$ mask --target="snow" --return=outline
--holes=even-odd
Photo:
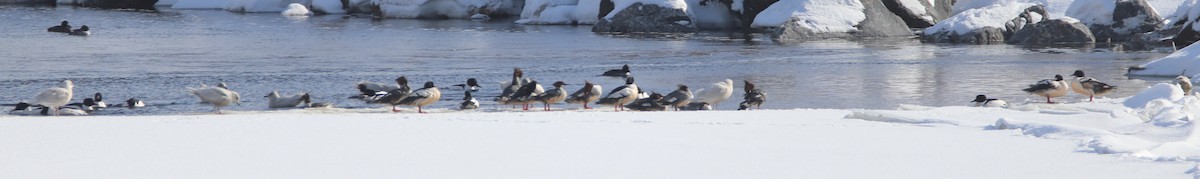
[[[1170,15],[1174,14],[1178,10],[1176,9],[1186,4],[1183,4],[1189,0],[1146,0],[1155,10],[1157,14],[1165,19],[1171,19]]]
[[[343,5],[340,0],[312,0],[312,10],[332,14],[338,14],[347,13],[344,9]]]
[[[934,18],[929,14],[924,5],[921,4],[922,0],[899,0],[899,3],[906,9],[907,9],[912,12],[920,15],[920,18],[933,22]],[[933,4],[932,2],[929,3]]]
[[[595,24],[599,12],[599,0],[527,0],[521,15],[521,19],[515,22],[521,24]]]
[[[1110,0],[1075,0],[1066,11],[1066,15],[1080,20],[1081,23],[1090,25],[1094,24],[1107,25],[1113,24],[1112,18],[1115,5],[1114,1]]]
[[[994,4],[984,7],[966,10],[939,22],[933,26],[925,29],[923,34],[933,34],[943,31],[949,31],[958,34],[966,33],[976,29],[987,27],[993,27],[1001,29],[1005,29],[1005,24],[1019,16],[1027,8],[1036,5],[1032,3],[1011,2],[1011,3]],[[973,0],[965,2],[969,3],[974,3],[981,0]],[[956,8],[959,6],[956,3]]]
[[[306,16],[312,13],[303,5],[298,3],[292,3],[288,5],[286,10],[282,11],[281,14],[287,16]]]
[[[704,5],[700,5],[700,2],[706,0],[687,0],[688,6],[689,7],[687,13],[692,19],[692,23],[696,24],[698,28],[705,29],[730,29],[737,28],[738,22],[737,17],[732,14],[729,6],[712,0]]]
[[[1191,77],[1200,74],[1200,45],[1192,44],[1165,57],[1152,61],[1146,63],[1141,66],[1146,68],[1143,70],[1130,71],[1129,75],[1154,76],[1167,76],[1172,77],[1180,75],[1180,73],[1184,72],[1188,73],[1184,75]]]
[[[282,12],[288,9],[288,5],[290,4],[299,2],[299,0],[229,0],[229,5],[224,9],[231,11],[239,12],[256,13],[273,13]]]
[[[1200,19],[1200,8],[1195,8],[1198,4],[1198,0],[1187,0],[1182,2],[1177,6],[1176,11],[1164,17],[1165,19],[1169,19],[1164,24],[1173,24],[1179,21],[1187,19],[1191,21],[1184,25],[1190,25],[1195,30],[1200,30],[1200,24],[1194,23],[1198,17]]]
[[[465,111],[433,109],[431,114],[391,113],[383,108],[355,109],[320,108],[264,111],[233,111],[225,115],[200,114],[159,116],[84,116],[56,117],[0,115],[0,147],[0,178],[160,178],[164,176],[185,176],[203,178],[329,178],[333,177],[372,178],[403,176],[419,178],[875,178],[1192,178],[1200,158],[1200,134],[1191,119],[1200,114],[1200,99],[1182,94],[1171,84],[1157,84],[1130,98],[1066,104],[1028,103],[999,108],[957,106],[933,107],[906,105],[894,110],[791,109],[787,110],[662,112],[609,112],[605,109],[534,112],[495,110]],[[1143,107],[1126,105],[1148,100]]]
[[[612,0],[614,4],[614,10],[612,11],[603,18],[610,19],[620,12],[633,4],[638,3],[642,3],[646,5],[657,5],[664,8],[669,9],[679,9],[688,12],[688,4],[683,0]]]
[[[173,9],[224,9],[229,6],[232,0],[178,0],[170,7]]]
[[[864,12],[865,7],[859,0],[796,0],[794,1],[779,1],[762,11],[756,18],[752,25],[755,27],[779,27],[785,23],[792,22],[816,32],[850,32],[857,31],[856,25],[866,19]]]

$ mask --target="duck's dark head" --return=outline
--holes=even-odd
[[[468,87],[475,86],[479,86],[479,85],[476,79],[474,78],[469,78],[467,81],[467,85]]]
[[[81,26],[80,30],[85,31],[89,31],[89,27],[85,25],[84,25],[82,26]]]
[[[562,81],[558,81],[554,83],[553,86],[557,88],[561,88],[563,85],[567,85]]]
[[[61,26],[69,26],[69,25],[68,21],[65,20],[61,22]]]
[[[139,100],[135,98],[131,98],[127,100],[126,101],[126,105],[131,108],[135,106],[140,100]]]
[[[95,93],[94,96],[95,101],[99,102],[102,101],[103,101],[102,94],[100,93]]]
[[[523,72],[521,68],[514,68],[514,71],[513,76],[518,78],[523,77]]]
[[[28,103],[22,102],[16,104],[14,110],[27,110],[27,109],[32,106]]]
[[[436,87],[432,81],[429,81],[424,84],[424,88],[434,88]]]
[[[85,106],[95,106],[97,104],[95,100],[91,98],[85,98],[82,104]]]
[[[311,103],[311,97],[308,93],[304,93],[301,97],[301,100],[305,103]]]
[[[1085,75],[1083,71],[1081,70],[1076,70],[1072,75],[1072,76],[1079,77],[1084,77]]]
[[[633,77],[629,77],[626,79],[626,83],[624,83],[628,85],[630,84],[634,84],[635,80]]]
[[[656,92],[652,92],[650,96],[649,97],[650,99],[657,100],[661,100],[664,96],[661,94]]]
[[[395,81],[398,84],[403,86],[407,86],[408,85],[408,81],[406,77],[405,76],[401,76],[397,78],[396,77]]]
[[[977,95],[973,101],[969,101],[972,102],[986,102],[987,98],[985,95]]]
[[[1064,78],[1060,75],[1056,75],[1055,77],[1055,81],[1062,81],[1063,79]]]
[[[582,87],[582,91],[589,91],[589,92],[594,88],[594,84],[589,82],[589,81],[584,80],[586,81],[585,82],[583,89]]]
[[[626,72],[630,72],[630,68],[628,64],[625,64],[624,66],[623,64],[622,71]]]

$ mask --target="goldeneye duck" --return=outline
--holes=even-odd
[[[61,22],[61,25],[57,26],[53,26],[47,29],[48,33],[49,32],[70,33],[72,31],[71,27],[68,23],[68,21],[65,21],[65,20]]]
[[[975,99],[975,100],[969,102],[974,102],[974,106],[977,107],[1007,107],[1007,102],[997,99],[991,99],[984,95],[977,95]]]
[[[624,64],[621,69],[617,69],[609,70],[603,73],[601,76],[620,77],[627,77],[631,75],[630,70],[630,68],[628,64]]]
[[[82,36],[89,36],[90,34],[89,27],[85,25],[84,25],[79,29],[77,29],[71,32],[69,32],[69,35]]]

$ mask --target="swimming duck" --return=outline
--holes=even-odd
[[[432,104],[440,100],[441,94],[434,84],[434,83],[430,81],[425,83],[423,88],[414,91],[398,103],[399,105],[416,106],[419,113],[424,113],[422,107],[427,105]]]
[[[1006,107],[1008,106],[1007,102],[1003,101],[1003,100],[987,98],[987,96],[983,95],[977,95],[975,99],[974,100],[969,102],[973,102],[975,107]]]
[[[452,86],[457,87],[454,89],[464,90],[474,92],[476,92],[482,88],[478,83],[476,79],[474,78],[469,78],[465,84],[457,84]]]
[[[624,109],[624,104],[634,101],[637,97],[639,92],[636,84],[634,84],[635,81],[633,77],[627,77],[625,86],[621,86],[614,89],[607,95],[599,99],[595,104],[602,105],[609,104],[614,105],[614,111],[620,111]]]
[[[601,86],[585,81],[585,85],[580,89],[569,95],[565,102],[570,103],[579,103],[583,104],[584,109],[592,109],[586,105],[591,102],[598,100],[601,96],[603,90]]]
[[[360,82],[356,84],[356,88],[360,91],[360,96],[356,96],[355,98],[364,97],[362,98],[366,99],[372,96],[380,95],[380,92],[390,92],[394,90],[398,90],[401,92],[407,93],[411,92],[411,88],[409,88],[407,79],[405,76],[401,76],[394,80],[397,84],[393,85],[381,83],[369,82]]]
[[[1048,103],[1054,104],[1052,103],[1051,98],[1059,97],[1064,96],[1068,93],[1069,84],[1062,79],[1064,78],[1060,75],[1056,75],[1054,80],[1048,79],[1042,80],[1035,84],[1030,86],[1022,91],[1041,96],[1046,97]]]
[[[71,27],[72,28],[68,23],[68,21],[65,21],[65,20],[61,22],[61,25],[57,26],[53,26],[47,29],[48,33],[49,32],[70,33],[72,31]]]
[[[98,108],[106,108],[108,107],[107,103],[103,101],[103,97],[101,93],[95,93],[93,96],[93,97],[95,104],[91,107]]]
[[[80,36],[89,36],[90,34],[89,27],[85,25],[84,25],[79,29],[77,29],[68,33],[69,35]]]
[[[630,68],[628,64],[624,64],[621,69],[615,69],[609,70],[603,73],[601,76],[620,77],[628,77],[631,75]]]
[[[1075,92],[1082,95],[1089,95],[1089,101],[1094,101],[1094,96],[1106,94],[1113,91],[1115,87],[1099,81],[1094,78],[1084,76],[1084,72],[1081,70],[1076,70],[1073,74],[1074,78],[1070,82],[1070,88]]]

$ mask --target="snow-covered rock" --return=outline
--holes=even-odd
[[[177,2],[170,7],[173,9],[224,9],[230,5],[231,1],[236,1],[234,0],[177,0]]]
[[[229,0],[229,4],[224,8],[229,11],[235,12],[258,13],[275,13],[282,12],[288,9],[288,4],[299,3],[304,0]]]
[[[697,30],[695,24],[691,22],[691,18],[686,13],[686,4],[681,0],[649,0],[657,3],[650,3],[634,2],[635,0],[613,0],[614,10],[598,20],[591,30],[594,32],[693,32]],[[611,0],[604,0],[601,2],[606,2]]]
[[[305,6],[299,3],[292,3],[288,5],[286,10],[282,11],[281,14],[285,16],[306,16],[312,14],[312,12],[308,10]]]
[[[691,17],[693,22],[700,29],[733,29],[741,27],[739,17],[732,9],[729,4],[732,4],[732,0],[726,0],[728,3],[720,1],[710,0],[686,0],[688,8],[687,12]]]
[[[1086,25],[1076,20],[1068,18],[1062,19],[1055,19],[1038,22],[1038,23],[1026,26],[1012,35],[1011,37],[1007,38],[1006,43],[1013,44],[1050,44],[1073,43],[1094,43],[1096,39]]]
[[[87,7],[91,7],[109,9],[130,9],[153,10],[155,9],[155,5],[158,0],[56,0],[57,4],[65,4],[77,6]]]
[[[492,16],[497,15],[510,15],[512,6],[506,6],[507,3],[515,3],[515,0],[372,0],[372,14],[378,17],[385,18],[442,18],[467,19],[476,14],[484,14]],[[523,0],[521,5],[523,7]]]
[[[890,12],[880,0],[800,0],[796,1],[779,1],[760,13],[754,20],[753,27],[779,27],[772,36],[777,40],[801,40],[819,38],[844,37],[872,37],[907,36],[912,34],[901,18]]]
[[[1133,34],[1143,33],[1153,31],[1162,26],[1163,20],[1149,3],[1144,0],[1121,0],[1115,2],[1111,0],[1077,0],[1072,3],[1070,7],[1066,12],[1067,16],[1078,19],[1084,24],[1088,25],[1098,42],[1099,41],[1107,41],[1122,42],[1130,40]]]
[[[600,0],[526,0],[523,11],[521,13],[521,19],[515,22],[519,24],[595,24],[598,17]]]
[[[1124,106],[1131,108],[1143,108],[1152,101],[1159,99],[1163,99],[1171,101],[1179,100],[1185,96],[1183,91],[1178,85],[1165,83],[1159,83],[1149,87],[1134,95],[1126,99],[1123,103]]]
[[[907,25],[911,28],[924,28],[929,27],[941,20],[949,16],[949,13],[951,1],[949,0],[881,0],[887,8],[898,16],[902,18]]]
[[[1140,65],[1140,70],[1130,70],[1129,75],[1154,76],[1166,76],[1173,77],[1180,74],[1182,72],[1187,72],[1184,75],[1191,77],[1200,74],[1200,45],[1190,45],[1165,57]]]
[[[1032,3],[1010,2],[989,5],[981,8],[966,10],[942,21],[924,30],[922,36],[923,41],[939,43],[967,43],[982,44],[1002,42],[1010,36],[1025,26],[1047,20],[1048,13],[1042,6]]]

